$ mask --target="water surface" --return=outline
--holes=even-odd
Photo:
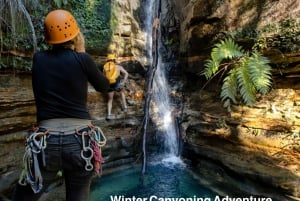
[[[216,196],[214,193],[200,183],[199,179],[194,176],[184,165],[177,163],[159,163],[153,164],[153,163],[147,167],[146,173],[142,179],[140,179],[140,167],[133,167],[118,171],[108,175],[105,175],[100,178],[95,180],[91,188],[91,197],[90,201],[159,201],[163,199],[173,198],[178,200],[181,198],[189,198],[193,199],[198,198],[208,199]]]

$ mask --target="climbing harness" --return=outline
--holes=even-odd
[[[102,156],[101,147],[105,146],[106,142],[106,137],[105,137],[101,128],[93,125],[88,125],[89,129],[90,130],[81,132],[76,130],[76,134],[80,136],[81,136],[82,142],[82,148],[81,155],[82,159],[84,159],[86,163],[85,166],[85,170],[87,171],[91,171],[94,169],[95,172],[100,176],[102,172],[102,168],[101,164],[104,163],[103,157]],[[94,165],[91,161],[93,157],[94,161]],[[86,141],[85,138],[87,135],[88,139]]]
[[[45,168],[46,165],[45,156],[44,150],[47,148],[47,143],[46,138],[49,133],[55,135],[56,132],[49,131],[49,130],[37,127],[33,127],[29,132],[29,134],[26,138],[25,147],[25,152],[23,158],[23,169],[19,179],[19,184],[25,186],[29,183],[34,193],[39,193],[43,187],[43,179],[41,173],[38,159],[38,155],[41,154],[42,164]],[[104,161],[101,153],[101,149],[106,143],[106,139],[101,128],[93,125],[88,125],[88,132],[86,128],[82,132],[75,129],[75,136],[79,135],[81,138],[82,148],[81,153],[81,157],[86,163],[84,167],[86,171],[90,171],[94,170],[100,176],[102,172],[101,165]]]
[[[34,127],[30,132],[29,130],[29,134],[26,139],[25,149],[25,153],[23,159],[23,164],[24,166],[21,174],[19,180],[19,184],[24,186],[28,184],[30,184],[31,187],[34,193],[39,193],[43,186],[43,183],[42,185],[43,179],[40,171],[38,159],[38,154],[41,154],[42,158],[43,166],[47,165],[46,164],[44,151],[47,145],[46,138],[47,133],[48,135],[48,130],[45,130],[43,133],[38,127]]]

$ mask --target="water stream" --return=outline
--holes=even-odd
[[[157,59],[156,71],[155,73],[153,83],[152,108],[153,112],[152,113],[153,117],[152,118],[155,123],[158,130],[160,134],[163,138],[164,146],[163,152],[165,161],[169,158],[173,159],[172,160],[178,156],[178,135],[176,127],[177,126],[173,116],[173,111],[174,109],[171,104],[170,97],[170,88],[167,77],[166,71],[166,67],[163,61],[162,55],[159,51],[162,49],[161,36],[160,32],[161,28],[161,23],[157,24],[157,34],[155,39],[157,40],[156,44],[157,46],[156,50],[159,52],[156,53]],[[149,10],[147,12],[151,18],[146,20],[149,20],[153,23],[157,23],[155,16],[152,15],[156,13],[156,16],[163,17],[163,13],[156,12],[161,8],[155,8],[160,4],[156,3],[156,6],[149,6]],[[155,4],[156,0],[151,0],[152,4]],[[153,36],[153,32],[151,35]],[[161,19],[158,20],[161,21]]]

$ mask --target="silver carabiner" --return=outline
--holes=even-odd
[[[92,165],[91,160],[93,157],[93,150],[89,147],[88,146],[84,148],[86,149],[81,151],[81,155],[82,159],[84,159],[86,163],[85,168],[86,171],[90,171],[93,170],[93,163]],[[84,153],[90,153],[90,155],[89,156],[85,156]]]

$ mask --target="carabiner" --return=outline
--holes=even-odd
[[[91,160],[93,157],[93,150],[89,147],[85,147],[86,151],[82,150],[81,152],[81,156],[83,160],[84,159],[86,163],[85,168],[86,171],[90,171],[93,170],[93,163],[92,165]],[[85,152],[90,153],[90,155],[89,156],[85,156],[84,153]]]

